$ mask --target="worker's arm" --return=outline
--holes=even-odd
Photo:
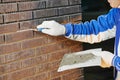
[[[94,43],[99,42],[115,37],[116,26],[115,28],[114,24],[115,26],[115,21],[114,14],[115,16],[117,12],[116,11],[118,10],[114,9],[111,9],[109,13],[108,14],[99,16],[97,20],[92,20],[89,22],[82,23],[76,24],[69,23],[64,25],[60,24],[55,21],[45,21],[41,24],[37,26],[38,31],[40,31],[47,34],[54,36],[65,35],[65,37],[69,38],[70,39],[79,41],[83,42]]]
[[[105,15],[102,15],[97,18],[97,20],[91,20],[90,22],[86,22],[77,24],[73,24],[69,23],[65,25],[66,29],[66,33],[65,36],[70,39],[79,41],[83,42],[94,43],[99,42],[115,37],[116,26],[115,25],[115,18],[117,11],[117,9],[111,9],[109,13]]]

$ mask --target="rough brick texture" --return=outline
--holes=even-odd
[[[0,80],[83,80],[84,78],[83,73],[83,69],[77,69],[69,70],[61,72],[57,72],[60,62],[64,54],[80,51],[82,50],[82,45],[80,42],[72,41],[68,39],[67,40],[64,36],[54,37],[38,32],[29,29],[33,29],[39,24],[46,20],[55,20],[62,24],[64,24],[68,22],[77,23],[81,21],[81,1],[79,0],[0,0]]]

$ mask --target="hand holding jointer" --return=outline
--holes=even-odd
[[[65,33],[65,29],[64,25],[57,23],[59,22],[53,21],[44,21],[43,23],[37,26],[37,30],[46,34],[48,34],[52,36],[57,36],[66,34]]]

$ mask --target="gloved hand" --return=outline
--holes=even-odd
[[[59,22],[53,21],[44,21],[43,23],[37,26],[38,31],[40,31],[49,35],[55,36],[64,35],[65,33],[65,29],[64,25],[57,23]]]
[[[114,56],[111,52],[105,51],[99,51],[95,52],[97,51],[92,51],[93,54],[97,56],[101,56],[102,60],[101,61],[101,65],[100,66],[104,68],[112,66],[112,60]]]

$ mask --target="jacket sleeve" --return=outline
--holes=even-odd
[[[69,23],[65,25],[66,31],[66,32],[65,36],[70,39],[83,42],[91,43],[95,43],[99,42],[115,37],[116,26],[115,25],[115,18],[114,16],[116,12],[116,10],[112,9],[111,9],[108,14],[99,16],[97,19],[98,20],[92,20],[89,22],[87,21],[83,23],[75,24]]]
[[[119,72],[120,70],[120,57],[118,56],[114,56],[112,60],[112,64]]]

